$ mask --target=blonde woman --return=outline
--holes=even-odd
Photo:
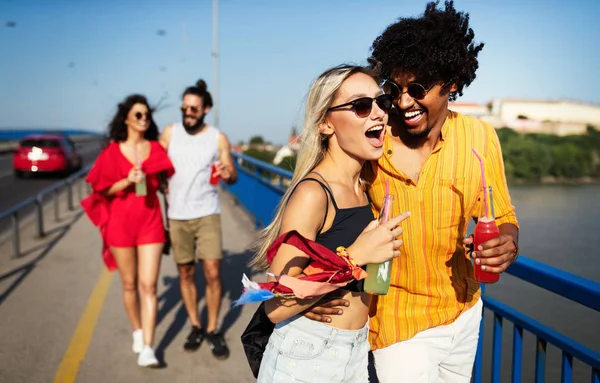
[[[362,67],[354,66],[339,66],[326,71],[316,79],[309,92],[298,162],[290,187],[283,198],[274,221],[263,231],[258,252],[253,264],[266,268],[265,253],[272,242],[281,234],[292,230],[335,251],[338,246],[345,246],[350,256],[360,265],[383,262],[399,255],[401,229],[398,225],[410,214],[404,213],[381,225],[375,220],[360,177],[365,162],[376,160],[382,155],[384,134],[392,99],[380,89],[372,72]],[[370,296],[359,286],[355,284],[344,287],[344,298],[351,302],[343,314],[333,318],[329,324],[313,321],[303,316],[303,312],[318,302],[323,296],[302,300],[284,300],[275,298],[266,302],[265,309],[268,317],[276,326],[264,353],[257,382],[319,381],[338,382],[368,382],[367,366],[369,346],[367,338]],[[278,251],[269,269],[269,273],[299,276],[309,263],[308,255],[285,243]]]

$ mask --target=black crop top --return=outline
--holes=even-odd
[[[349,247],[362,232],[365,228],[374,218],[370,205],[348,208],[338,208],[332,192],[328,185],[314,178],[303,178],[299,183],[306,181],[314,181],[318,183],[326,193],[327,199],[331,198],[332,204],[335,210],[335,216],[331,226],[327,231],[321,232],[327,218],[329,208],[327,208],[323,222],[316,237],[315,242],[320,244],[335,252],[338,246]],[[342,289],[355,292],[363,292],[363,280],[359,281],[353,281]]]

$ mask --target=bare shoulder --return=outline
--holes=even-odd
[[[219,130],[219,134],[218,138],[220,143],[224,144],[229,145],[229,140],[227,136],[224,132],[220,131]]]
[[[323,203],[327,202],[327,197],[323,188],[317,181],[311,178],[305,178],[296,188],[290,198],[288,206],[298,203],[307,208],[314,206],[318,206],[318,208],[322,209]]]
[[[168,149],[172,135],[174,124],[170,124],[165,127],[162,132],[159,138],[159,142],[162,147],[166,150]]]
[[[170,124],[166,126],[165,127],[163,130],[162,135],[164,135],[166,134],[170,136],[172,133],[174,126],[174,124]]]
[[[314,239],[325,217],[328,206],[328,199],[326,193],[323,188],[317,181],[311,180],[305,180],[298,185],[291,196],[288,202],[283,215],[282,229],[288,230],[295,229],[308,238]]]

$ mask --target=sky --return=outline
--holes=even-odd
[[[119,102],[131,93],[145,94],[153,105],[164,99],[155,119],[160,128],[182,119],[179,110],[181,92],[201,78],[206,81],[218,107],[219,126],[234,144],[259,134],[273,143],[285,143],[293,126],[301,127],[305,98],[311,82],[327,68],[343,63],[365,64],[373,41],[387,26],[400,18],[420,15],[425,8],[426,0],[220,0],[218,10],[218,89],[213,74],[213,17],[212,0],[0,0],[0,128],[70,128],[104,132]],[[476,40],[486,43],[479,57],[478,77],[457,101],[484,103],[496,98],[566,99],[600,104],[600,0],[455,0],[455,8],[469,13]],[[206,119],[213,123],[214,111]]]

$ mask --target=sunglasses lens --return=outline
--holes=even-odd
[[[393,96],[390,94],[384,94],[382,95],[381,95],[376,98],[376,102],[379,108],[386,112],[389,112],[392,107],[393,103]]]
[[[383,86],[383,89],[386,94],[390,94],[391,95],[393,99],[397,99],[400,95],[400,90],[396,84],[390,81],[386,81]]]
[[[427,94],[427,90],[420,84],[416,83],[412,83],[408,85],[407,89],[407,93],[413,98],[419,100],[423,99],[426,95]]]
[[[188,108],[191,112],[192,113],[197,113],[200,109],[199,107],[195,106],[190,106],[182,105],[180,108],[181,111],[183,112],[187,112],[188,110]]]
[[[357,99],[354,103],[354,110],[357,116],[362,118],[366,117],[371,114],[373,100],[370,98],[360,98],[362,99]]]
[[[146,113],[136,112],[135,115],[136,119],[138,120],[142,119],[143,116],[145,116],[147,120],[148,116],[148,114]]]

